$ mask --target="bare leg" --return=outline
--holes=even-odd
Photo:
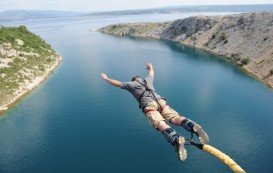
[[[185,138],[178,135],[176,131],[169,126],[165,121],[160,121],[157,125],[157,129],[162,133],[168,142],[175,146],[175,149],[178,155],[179,160],[183,161],[187,158],[187,154],[186,150],[184,146],[185,142]]]
[[[185,117],[181,116],[177,117],[173,117],[170,121],[171,123],[175,125],[179,125],[180,126],[182,121],[186,119]]]
[[[187,154],[186,150],[184,146],[185,142],[185,138],[180,136],[179,135],[179,134],[166,123],[166,120],[159,111],[154,111],[158,109],[158,106],[156,102],[154,102],[154,105],[144,107],[147,112],[145,114],[154,128],[155,128],[162,133],[165,138],[169,143],[175,147],[177,153],[180,160],[183,161],[186,159],[187,155]]]
[[[163,131],[166,129],[170,128],[170,126],[164,121],[160,121],[157,126],[158,130],[162,132]]]
[[[186,118],[181,116],[176,116],[178,117],[173,117],[170,121],[171,123],[175,125],[182,126],[184,128],[188,131],[194,133],[198,136],[199,140],[202,144],[204,144],[208,143],[209,139],[208,135],[206,133],[199,124],[196,123]]]

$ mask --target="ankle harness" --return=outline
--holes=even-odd
[[[189,132],[194,133],[194,132],[193,128],[194,124],[191,120],[187,119],[184,119],[183,121],[182,119],[181,126],[187,130]]]
[[[162,133],[168,142],[172,144],[173,145],[175,145],[175,142],[178,140],[179,136],[175,130],[171,128],[168,128],[164,130],[163,129]]]

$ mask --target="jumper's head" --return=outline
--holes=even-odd
[[[137,76],[134,76],[131,81],[133,82],[139,78],[141,77]]]

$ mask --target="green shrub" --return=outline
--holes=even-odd
[[[273,67],[270,71],[270,75],[273,75]]]
[[[227,34],[223,32],[222,32],[220,36],[219,35],[219,40],[220,42],[224,41],[223,44],[224,44],[228,43]]]
[[[113,30],[117,28],[117,25],[113,25],[109,28]]]
[[[25,27],[27,26],[22,25],[20,26],[18,27],[20,28],[18,28],[20,32],[24,33],[25,34],[29,33],[28,32],[27,28]]]
[[[242,65],[247,65],[250,61],[250,59],[248,58],[243,58],[241,61]]]
[[[227,40],[227,36],[226,33],[223,32],[223,34],[222,32],[219,38],[221,41]]]
[[[21,25],[23,26],[15,27],[1,27],[0,30],[0,43],[10,43],[15,44],[15,39],[19,38],[20,39],[24,42],[24,45],[22,47],[18,48],[20,50],[29,52],[33,48],[35,52],[39,54],[47,54],[49,53],[45,50],[47,49],[51,49],[50,45],[47,44],[43,39],[36,35],[28,31],[26,27],[26,26]]]
[[[46,60],[49,64],[52,60],[51,58],[47,58]]]
[[[217,34],[215,33],[213,33],[211,39],[214,39],[215,38]]]
[[[0,68],[0,74],[4,74],[5,77],[3,78],[0,77],[0,104],[7,100],[15,90],[17,90],[19,86],[19,83],[23,83],[25,79],[31,81],[33,75],[35,76],[43,74],[46,69],[46,65],[51,64],[55,61],[54,55],[55,51],[40,37],[34,34],[27,30],[26,26],[12,27],[8,27],[0,26],[0,43],[7,43],[11,44],[11,48],[13,48],[21,52],[28,52],[32,51],[39,54],[39,56],[29,55],[23,54],[25,53],[20,53],[18,57],[12,57],[13,60],[9,62],[7,67]],[[15,41],[17,39],[21,40],[25,43],[21,46],[17,45]],[[28,73],[31,75],[24,75],[19,71],[23,71]],[[4,57],[1,53],[1,58],[8,58]]]

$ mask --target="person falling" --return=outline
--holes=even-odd
[[[153,84],[154,80],[154,71],[152,63],[148,63],[146,68],[148,72],[147,78],[143,79],[138,76],[134,76],[130,82],[121,82],[117,80],[109,78],[104,72],[99,75],[106,81],[112,85],[118,87],[125,89],[130,92],[139,103],[139,107],[141,108],[143,112],[149,120],[153,127],[158,130],[163,134],[167,141],[173,145],[178,155],[179,160],[184,161],[187,157],[187,153],[184,145],[186,141],[184,137],[180,136],[174,129],[170,127],[167,123],[168,122],[175,125],[181,126],[189,132],[196,134],[201,144],[208,144],[209,138],[205,131],[202,129],[200,125],[189,119],[185,117],[178,114],[175,110],[168,106],[166,100],[157,93],[156,92]]]

